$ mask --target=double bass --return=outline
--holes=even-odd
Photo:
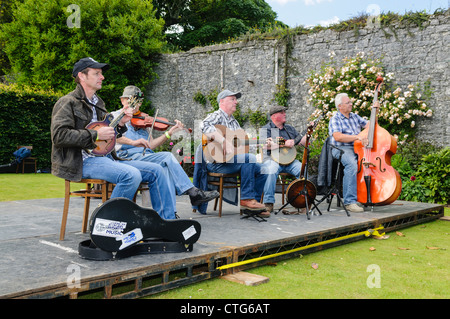
[[[387,205],[392,203],[397,199],[401,192],[402,184],[399,173],[391,166],[391,157],[396,154],[397,146],[397,140],[386,130],[378,125],[377,114],[377,107],[372,107],[369,127],[364,129],[360,135],[368,138],[368,144],[364,146],[360,140],[354,141],[354,150],[358,157],[357,188],[357,200],[366,206],[383,205]],[[377,77],[378,83],[374,92],[374,104],[378,99],[378,93],[383,82],[383,77]]]

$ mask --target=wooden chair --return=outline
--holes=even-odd
[[[219,192],[220,196],[219,197],[215,199],[214,210],[215,212],[217,208],[217,204],[219,203],[219,215],[217,216],[221,217],[222,213],[223,191],[225,189],[236,188],[240,188],[240,183],[238,179],[236,182],[228,182],[225,184],[224,178],[237,178],[241,175],[239,173],[229,174],[218,173],[208,172],[208,176],[214,177],[220,179],[217,181],[212,181],[208,180],[208,184],[218,186],[219,188]]]
[[[287,186],[289,185],[291,181],[295,180],[296,178],[295,176],[288,173],[285,173],[283,172],[279,174],[279,178],[277,180],[277,185],[279,185],[281,186],[282,196],[282,205],[286,204],[285,203],[285,194]]]
[[[83,179],[78,182],[74,182],[69,180],[65,180],[65,193],[64,206],[61,226],[60,233],[60,240],[64,240],[68,214],[70,198],[70,196],[80,196],[85,198],[83,218],[82,225],[82,231],[84,234],[87,230],[88,216],[89,218],[90,198],[101,198],[102,203],[109,199],[112,191],[115,185],[104,180],[98,179]],[[72,191],[70,189],[71,187],[71,183],[83,183],[86,187],[83,189]],[[139,191],[141,192],[145,191],[149,189],[147,183],[142,183],[138,189],[135,195],[133,200],[136,201],[136,196]]]
[[[17,164],[16,171],[17,174],[19,172],[19,168],[22,167],[22,173],[26,172],[25,171],[25,165],[34,165],[34,169],[35,175],[37,172],[37,158],[35,157],[27,157],[23,159],[21,163]],[[18,146],[17,149],[24,147],[30,150],[34,149],[33,148],[33,146],[29,145],[31,146]]]

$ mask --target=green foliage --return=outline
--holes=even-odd
[[[290,92],[286,85],[277,85],[277,91],[274,95],[274,100],[276,101],[278,105],[288,107],[288,100],[290,96]]]
[[[424,101],[430,97],[431,92],[428,81],[423,86],[409,84],[406,91],[394,84],[394,73],[384,73],[381,59],[374,59],[365,56],[363,52],[358,53],[355,58],[343,58],[343,65],[339,67],[334,60],[334,53],[330,52],[331,62],[323,64],[319,72],[312,71],[306,81],[310,86],[308,101],[315,105],[316,109],[312,116],[314,118],[322,114],[326,115],[325,120],[320,122],[316,129],[316,134],[326,136],[329,120],[337,111],[334,101],[335,96],[339,93],[347,93],[353,103],[353,112],[369,120],[373,102],[377,76],[382,76],[384,80],[382,92],[377,95],[381,106],[378,114],[378,123],[391,134],[397,137],[400,143],[415,136],[416,128],[416,121],[421,117],[431,117],[433,112]]]
[[[399,199],[403,200],[447,204],[450,202],[450,180],[448,177],[450,170],[450,148],[440,148],[428,143],[415,140],[411,142],[400,145],[395,156],[392,157],[391,164],[400,174],[402,181],[402,190]]]
[[[450,173],[450,148],[447,147],[439,151],[425,155],[421,157],[421,162],[416,171],[409,178],[404,180],[401,198],[405,200],[446,204],[450,204],[450,179],[448,178]]]
[[[151,1],[147,0],[80,0],[76,3],[80,13],[79,27],[75,27],[77,20],[74,16],[76,12],[67,7],[74,2],[70,0],[44,1],[25,0],[18,2],[12,13],[14,17],[13,21],[2,25],[0,31],[0,41],[5,44],[4,49],[12,66],[11,73],[19,83],[46,89],[53,89],[67,93],[73,89],[72,69],[75,62],[84,57],[89,56],[99,61],[108,63],[111,67],[105,74],[106,79],[100,94],[111,111],[119,105],[119,96],[126,85],[133,84],[143,88],[157,75],[152,71],[163,43],[162,39],[163,19],[156,19]]]
[[[266,113],[261,111],[259,107],[255,112],[250,109],[244,112],[238,104],[235,111],[233,115],[242,128],[246,123],[250,123],[251,126],[257,129],[265,125],[268,121]],[[208,100],[212,109],[207,113],[211,113],[219,109],[219,105],[217,101],[217,97],[219,93],[217,89],[214,89],[205,96],[199,91],[194,94],[193,100],[198,103],[205,107],[206,107]]]
[[[187,50],[196,46],[202,46],[226,41],[244,34],[253,28],[258,28],[265,31],[275,22],[276,14],[266,2],[262,0],[202,0],[182,1],[184,0],[162,1],[158,0],[154,2],[157,9],[157,16],[166,18],[166,29],[171,30],[175,25],[183,30],[166,34],[168,41],[172,46]]]
[[[51,141],[50,132],[51,114],[53,105],[62,94],[54,92],[50,90],[42,90],[32,89],[28,87],[20,87],[17,85],[8,85],[0,84],[0,111],[2,115],[0,119],[0,164],[8,164],[15,158],[12,154],[16,149],[18,145],[33,145],[32,156],[37,157],[38,161],[38,168],[50,168]]]

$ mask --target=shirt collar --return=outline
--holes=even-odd
[[[233,120],[235,118],[231,115],[228,115],[225,111],[220,108],[219,107],[219,111],[221,111],[223,116],[229,121]]]

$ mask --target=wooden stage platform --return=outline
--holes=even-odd
[[[273,215],[265,222],[259,222],[253,219],[241,219],[237,207],[225,204],[221,219],[213,209],[213,204],[209,205],[207,215],[193,213],[187,196],[177,197],[177,209],[181,218],[192,218],[201,222],[202,230],[200,238],[191,252],[142,255],[111,261],[94,261],[81,258],[78,254],[78,244],[90,236],[81,232],[83,198],[71,198],[65,241],[58,240],[63,206],[63,198],[6,202],[0,202],[0,250],[2,254],[0,261],[0,298],[80,298],[87,294],[98,293],[97,298],[136,298],[219,276],[223,274],[246,269],[366,238],[363,232],[383,225],[386,232],[434,220],[444,216],[444,206],[438,205],[397,201],[389,206],[375,207],[373,212],[368,207],[364,213],[352,213],[350,217],[333,202],[329,213],[326,202],[319,206],[323,215],[313,215],[309,221],[305,215]],[[218,267],[237,263],[241,266],[219,270]],[[99,202],[92,200],[91,212]],[[277,203],[281,203],[281,196],[277,193]]]

